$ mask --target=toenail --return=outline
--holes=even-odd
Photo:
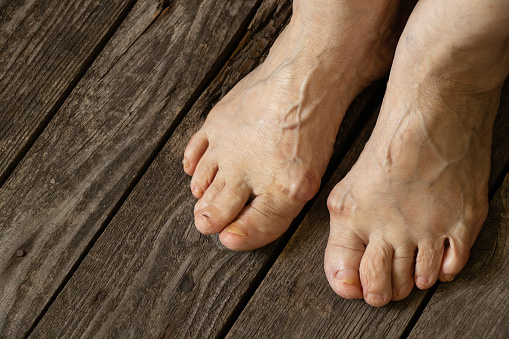
[[[210,226],[211,222],[210,224],[210,219],[207,215],[203,214],[200,215],[196,217],[200,219],[198,220],[200,220],[208,226]]]
[[[351,285],[359,285],[355,280],[349,279],[338,279],[339,282]]]
[[[184,167],[185,168],[189,168],[190,166],[190,164],[188,160],[184,158],[182,162],[182,163]]]
[[[385,299],[382,295],[371,293],[366,296],[366,300],[376,304],[384,303]]]
[[[359,286],[359,283],[357,279],[351,278],[352,274],[358,274],[357,271],[349,270],[340,270],[335,273],[335,278],[338,282],[343,283],[350,285],[354,285]]]
[[[203,196],[203,192],[200,187],[195,187],[195,189],[193,191],[193,195],[198,198],[201,198]]]
[[[428,286],[429,282],[429,280],[425,277],[418,277],[416,280],[419,284],[424,286]]]
[[[392,295],[392,299],[394,300],[399,299],[398,291],[394,288],[393,287]]]
[[[456,275],[445,275],[444,277],[444,281],[447,282],[452,282],[454,280],[455,276]]]
[[[225,232],[226,231],[230,233],[239,235],[244,236],[248,235],[247,234],[246,232],[236,225],[235,224],[231,224],[225,228]]]

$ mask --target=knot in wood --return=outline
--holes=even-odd
[[[106,294],[102,292],[99,292],[96,296],[96,301],[99,302],[103,302],[105,300],[106,296]]]

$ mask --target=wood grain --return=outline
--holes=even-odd
[[[181,162],[185,146],[190,137],[201,125],[211,107],[237,82],[260,62],[290,17],[291,1],[268,0],[263,2],[239,47],[227,65],[183,120],[161,152],[80,266],[43,317],[31,336],[35,338],[72,336],[79,333],[86,337],[132,337],[157,338],[163,337],[182,338],[213,337],[221,333],[257,281],[258,276],[272,259],[281,245],[281,240],[260,250],[241,253],[230,251],[221,246],[216,236],[203,236],[195,229],[192,210],[195,200],[189,192],[189,178],[183,172]],[[374,97],[380,102],[380,83],[378,89],[372,88],[359,97],[349,110],[343,124],[344,134],[352,131],[365,117]],[[339,137],[335,155],[340,154],[347,143]]]
[[[509,338],[509,184],[509,175],[507,175],[504,182],[491,203],[488,218],[471,252],[471,256],[467,265],[462,272],[452,283],[440,284],[411,333],[410,338],[432,337],[437,338]]]
[[[134,0],[105,1],[91,0],[79,1],[45,1],[27,0],[25,1],[5,1],[0,3],[0,185],[31,144],[74,86],[129,10],[134,4]]]
[[[328,195],[336,183],[344,177],[355,162],[369,136],[374,120],[367,126],[345,157],[327,185],[318,197],[312,208],[265,278],[229,333],[228,338],[261,337],[313,338],[380,337],[396,338],[404,334],[413,317],[419,315],[419,307],[427,293],[415,288],[407,299],[399,302],[392,302],[381,308],[371,307],[362,300],[346,300],[336,295],[329,286],[323,270],[323,258],[329,232],[329,216],[326,204]],[[494,140],[493,151],[497,156],[492,158],[492,177],[499,177],[509,163],[509,153],[506,148],[507,140],[507,124],[509,120],[509,107],[501,104],[494,133],[499,137]],[[509,88],[505,87],[503,103],[509,98]],[[490,181],[490,192],[495,190],[495,184]],[[434,314],[430,318],[429,327],[436,318]],[[500,316],[495,320],[500,322]]]
[[[32,147],[0,191],[0,337],[23,337],[78,262],[95,236],[108,221],[131,189],[143,169],[191,102],[195,101],[202,89],[225,61],[224,54],[231,53],[232,45],[239,41],[236,34],[251,16],[258,3],[251,1],[174,1],[163,12],[158,0],[138,2],[120,29]]]

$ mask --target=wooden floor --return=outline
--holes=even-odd
[[[200,127],[210,109],[241,78],[260,63],[291,16],[291,0],[114,0],[40,0],[0,1],[0,338],[65,338],[76,337],[119,338],[204,338],[215,337],[248,338],[438,337],[509,338],[509,118],[509,85],[505,89],[495,129],[490,187],[490,213],[466,268],[453,283],[439,284],[427,291],[414,290],[408,299],[379,308],[337,297],[329,287],[322,267],[328,232],[328,215],[325,202],[330,189],[348,172],[369,136],[383,96],[386,78],[376,83],[359,96],[349,110],[340,131],[332,159],[319,195],[309,203],[283,238],[260,250],[238,254],[222,247],[216,236],[203,236],[194,229],[192,208],[195,201],[189,190],[190,179],[182,170],[181,158],[188,138]]]

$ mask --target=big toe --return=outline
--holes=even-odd
[[[325,273],[331,287],[338,295],[348,299],[359,299],[363,297],[359,274],[360,264],[365,251],[365,246],[363,241],[353,232],[346,228],[333,226],[331,220],[331,229],[327,246],[325,253],[324,264]]]

